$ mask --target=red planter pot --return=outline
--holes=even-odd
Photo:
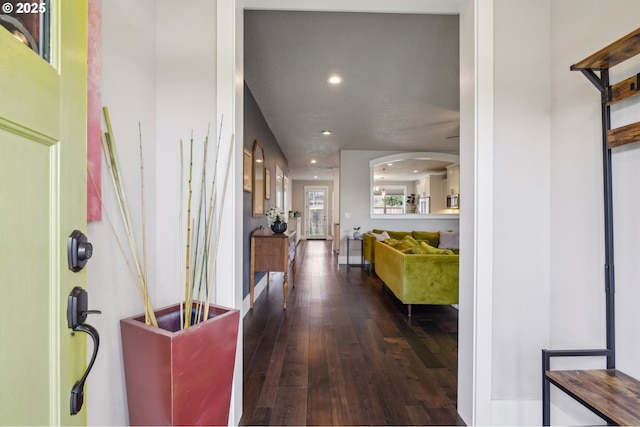
[[[159,327],[152,327],[145,324],[143,315],[135,316],[120,321],[130,425],[228,425],[228,418],[232,387],[240,311],[219,306],[211,305],[208,320],[183,330],[179,329],[180,319],[179,304],[156,311]]]

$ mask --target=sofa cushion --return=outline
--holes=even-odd
[[[441,248],[454,249],[459,249],[459,231],[444,231],[440,233],[440,241],[437,247]]]
[[[439,249],[434,247],[430,245],[425,242],[420,242],[420,246],[425,254],[440,255],[454,255],[453,251],[452,251],[448,249]]]
[[[391,238],[392,238],[400,240],[407,236],[412,236],[412,232],[410,231],[387,231],[387,232]]]
[[[439,243],[440,236],[440,232],[415,231],[413,231],[412,234],[415,239],[425,241],[430,245],[437,248]]]

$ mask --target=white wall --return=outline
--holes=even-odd
[[[604,293],[604,243],[600,100],[600,93],[581,73],[568,71],[570,66],[637,28],[640,4],[633,0],[613,0],[605,3],[597,0],[552,1],[551,53],[552,133],[551,156],[551,237],[550,241],[551,269],[550,348],[603,348],[605,344]],[[617,367],[635,377],[640,379],[640,348],[637,337],[637,327],[640,317],[637,307],[640,297],[637,256],[640,240],[637,216],[640,209],[637,188],[640,153],[637,144],[613,150],[615,255],[616,279]],[[598,421],[581,407],[552,390],[552,402],[562,411],[583,422]],[[605,367],[603,357],[584,360],[557,360],[551,363],[553,368],[571,368]],[[614,126],[638,120],[640,115],[636,100],[624,104],[637,104],[613,116]],[[629,71],[626,63],[612,69],[612,83],[638,72],[640,66],[635,59],[635,67]],[[616,19],[610,22],[603,21],[603,15],[612,11],[625,11],[616,15]]]
[[[156,143],[157,159],[156,184],[159,192],[156,211],[157,225],[155,232],[157,239],[156,254],[158,261],[158,277],[154,285],[157,289],[158,307],[172,304],[181,299],[182,264],[175,261],[180,260],[178,232],[179,204],[179,143],[182,138],[185,144],[185,156],[188,151],[188,143],[193,132],[194,146],[201,148],[209,126],[209,161],[216,158],[210,154],[216,149],[218,131],[216,124],[216,59],[216,31],[211,22],[215,20],[216,8],[214,3],[203,0],[189,0],[189,7],[176,7],[175,2],[159,0],[157,4],[156,59],[156,99],[157,133]],[[199,151],[194,160],[194,176],[199,176],[202,165]],[[219,165],[219,169],[224,168],[226,157]],[[209,162],[209,172],[214,167]]]
[[[550,83],[549,79],[550,11],[549,0],[494,0],[494,211],[493,240],[494,254],[493,275],[492,364],[492,397],[494,409],[491,422],[511,425],[534,424],[538,422],[539,410],[533,414],[537,417],[532,419],[530,411],[523,409],[523,402],[540,398],[540,350],[548,343],[549,329],[549,261],[550,198],[549,194],[550,152]]]
[[[193,129],[194,141],[202,141],[210,123],[212,143],[217,143],[216,92],[216,26],[216,4],[205,0],[190,0],[190,7],[177,8],[168,0],[144,0],[131,3],[126,0],[102,1],[103,57],[102,82],[103,104],[109,107],[120,158],[128,190],[128,198],[136,228],[141,231],[139,192],[138,122],[141,122],[144,151],[146,217],[150,294],[154,308],[178,302],[179,298],[177,243],[177,209],[179,170],[179,139],[188,140]],[[88,265],[88,285],[91,308],[101,309],[104,313],[91,319],[101,335],[100,353],[88,380],[87,393],[88,424],[93,425],[128,425],[128,416],[120,342],[119,319],[142,312],[142,306],[104,213],[102,222],[89,223],[88,234],[95,247],[94,257]],[[113,222],[119,224],[110,180],[104,169],[102,174],[104,203]],[[229,122],[227,132],[233,126]]]
[[[476,121],[475,107],[476,75],[475,53],[476,45],[475,2],[469,2],[460,12],[460,108],[461,112],[460,135],[460,162],[461,166],[460,175],[461,194],[465,197],[465,203],[475,208],[462,210],[459,220],[460,238],[460,252],[471,254],[475,253],[476,194],[477,190],[475,185],[477,169],[475,161],[477,144],[475,143]],[[475,319],[477,312],[475,301],[475,271],[476,259],[472,256],[460,256],[459,283],[458,350],[458,412],[468,425],[473,424],[475,403],[474,390],[477,385],[482,386],[475,379],[477,353],[475,349]],[[490,359],[487,358],[486,368],[490,370]]]
[[[154,188],[155,152],[153,144],[155,137],[155,35],[156,25],[154,0],[145,0],[133,3],[124,0],[102,1],[102,37],[103,43],[102,90],[103,104],[109,108],[115,138],[132,208],[132,214],[136,229],[140,230],[138,122],[142,124],[143,130],[146,184],[148,188],[146,204],[151,207],[155,202]],[[105,210],[102,221],[88,224],[88,236],[94,247],[94,256],[87,266],[87,277],[90,308],[102,310],[102,314],[91,316],[90,321],[100,333],[101,343],[96,362],[88,379],[86,404],[89,425],[126,425],[128,420],[122,363],[119,324],[120,319],[142,311],[138,295],[121,254],[114,241]],[[103,164],[102,180],[104,205],[116,206],[111,183]],[[118,230],[123,230],[116,209],[109,209],[108,213]],[[154,281],[156,258],[152,255],[149,260],[150,279]],[[147,227],[154,227],[155,217],[147,216]],[[151,248],[155,244],[153,236],[149,236]],[[88,344],[88,351],[93,350]]]

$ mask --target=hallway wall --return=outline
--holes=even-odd
[[[153,142],[156,138],[156,64],[155,49],[156,17],[154,0],[143,0],[133,3],[126,0],[102,0],[102,104],[109,108],[115,138],[128,194],[139,188],[138,121],[143,129],[145,145],[145,179],[148,189],[146,202],[151,206],[155,203],[155,160],[156,152]],[[101,345],[95,364],[87,381],[85,401],[88,425],[126,425],[128,420],[119,325],[120,319],[142,311],[140,299],[109,225],[108,214],[121,236],[124,231],[116,209],[103,210],[102,221],[89,223],[87,234],[94,247],[94,255],[87,265],[87,287],[90,308],[102,310],[102,314],[92,318],[91,323],[100,333]],[[102,195],[104,206],[116,207],[116,202],[111,181],[103,161],[102,178]],[[139,196],[129,195],[134,225],[137,230],[141,229]],[[148,258],[149,280],[153,283],[156,277],[156,256],[152,255]],[[147,216],[147,227],[154,228],[155,216]],[[148,243],[155,248],[155,232]],[[88,353],[92,351],[92,346],[87,344]]]
[[[216,5],[206,0],[190,0],[189,4],[200,12],[195,14],[191,8],[176,8],[175,3],[165,0],[110,0],[102,2],[102,64],[102,103],[109,107],[133,221],[140,242],[141,231],[139,124],[141,128],[144,154],[148,279],[152,304],[157,308],[176,302],[180,299],[178,246],[177,211],[179,164],[179,142],[181,138],[188,142],[192,129],[195,140],[202,141],[210,123],[213,141],[216,134],[215,74],[216,42],[215,20]],[[95,247],[94,256],[87,266],[87,275],[90,307],[102,310],[102,314],[91,319],[101,336],[100,351],[88,381],[86,405],[89,425],[128,425],[128,420],[120,338],[119,319],[142,312],[142,304],[103,209],[103,221],[88,224],[88,235]],[[119,235],[123,236],[110,179],[103,166],[102,178],[104,203]]]
[[[550,192],[551,200],[550,249],[550,348],[603,348],[605,344],[604,236],[600,93],[582,73],[568,70],[570,66],[638,28],[639,2],[632,0],[616,0],[604,2],[596,0],[553,0],[552,5],[550,62],[551,84],[551,149]],[[637,255],[640,248],[640,233],[637,219],[640,214],[640,201],[636,185],[640,178],[640,148],[637,143],[612,149],[614,230],[617,368],[636,378],[640,378],[640,343],[636,325],[640,324],[640,287],[640,271],[637,267]],[[572,418],[567,422],[602,423],[599,419],[563,394],[553,392],[552,403]],[[612,127],[640,120],[640,103],[633,98],[612,108]],[[587,358],[578,360],[558,360],[553,362],[556,368],[574,369],[605,366],[604,358]],[[636,74],[640,69],[640,57],[614,67],[611,71],[611,81],[615,82]],[[618,11],[613,20],[603,19],[603,15]]]
[[[264,151],[266,169],[270,171],[271,175],[269,184],[271,189],[271,198],[263,200],[265,213],[270,207],[276,207],[275,199],[276,191],[276,164],[288,176],[288,162],[263,116],[259,106],[252,94],[249,87],[245,83],[244,104],[244,146],[252,152],[254,143],[258,139]],[[243,298],[250,294],[250,245],[251,233],[261,226],[268,227],[266,215],[253,217],[253,192],[243,192],[242,212],[243,218],[243,243],[242,247],[243,257]],[[256,287],[265,274],[265,273],[255,273],[255,283]]]

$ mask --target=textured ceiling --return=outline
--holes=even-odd
[[[245,80],[288,161],[291,179],[332,178],[331,169],[339,167],[339,150],[436,151],[458,154],[459,104],[459,69],[458,16],[323,12],[245,11]],[[345,80],[337,86],[326,81],[331,74],[339,74]],[[327,129],[333,132],[326,137],[320,133]],[[312,158],[318,160],[314,166],[309,163]]]

